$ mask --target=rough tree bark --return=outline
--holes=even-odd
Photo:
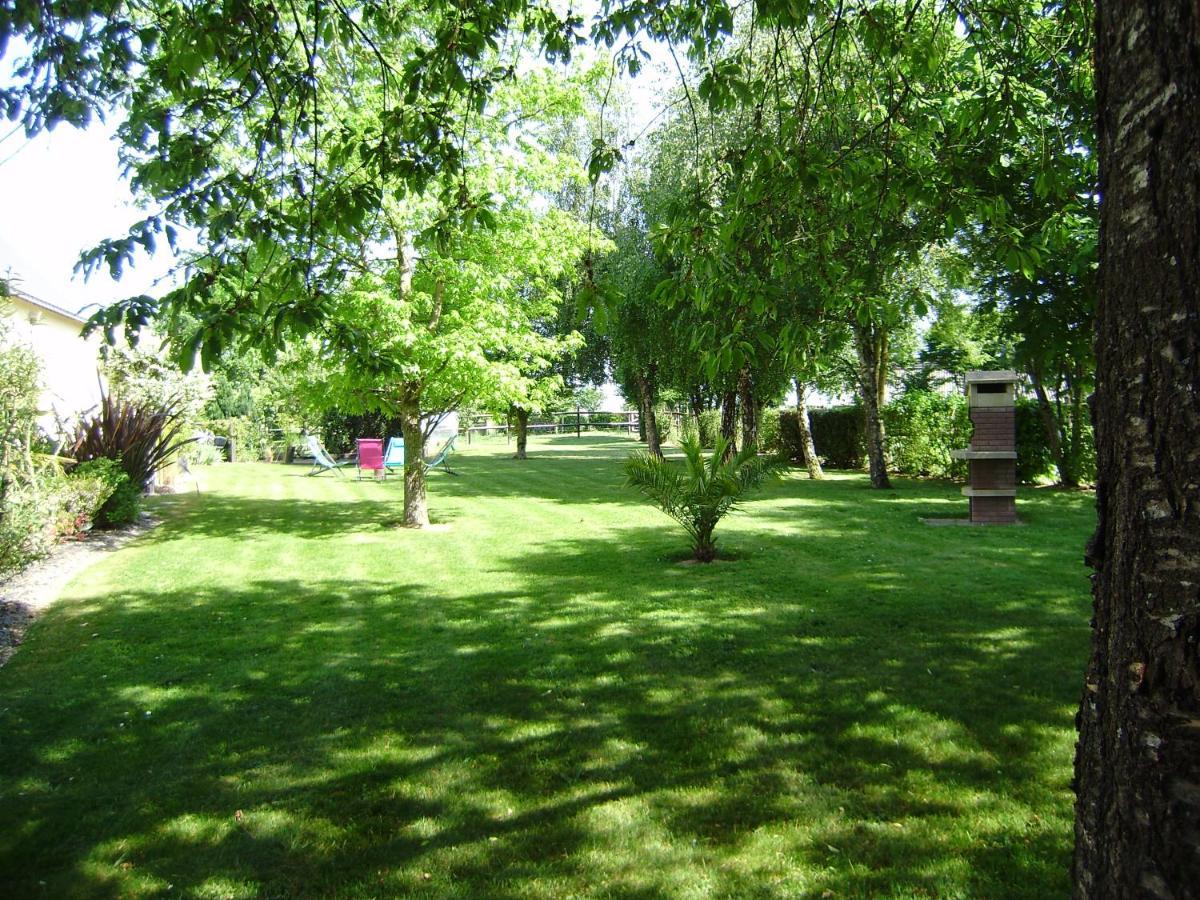
[[[741,409],[742,437],[742,447],[756,447],[758,443],[759,410],[755,396],[753,379],[748,368],[743,368],[739,374],[738,385],[739,400]]]
[[[516,451],[514,459],[527,460],[527,440],[528,434],[529,410],[514,404],[510,410],[510,416],[515,417],[517,425]]]
[[[401,428],[404,441],[404,525],[410,527],[424,527],[429,525],[426,492],[424,453],[424,435],[420,420],[420,407],[412,392],[408,391],[400,403]]]
[[[1081,453],[1083,403],[1082,392],[1078,386],[1078,379],[1073,379],[1070,386],[1070,423],[1064,423],[1060,412],[1050,398],[1040,371],[1036,367],[1028,366],[1026,371],[1034,391],[1040,420],[1058,472],[1060,484],[1067,487],[1078,487],[1082,478],[1079,461]]]
[[[657,396],[652,372],[650,376],[639,374],[637,378],[642,413],[640,417],[648,452],[658,457],[662,458],[661,440],[655,408]]]
[[[1072,876],[1076,897],[1196,897],[1200,891],[1200,141],[1200,5],[1176,0],[1103,0],[1098,7],[1097,83],[1100,103],[1101,267],[1096,342],[1098,377],[1094,406],[1098,455],[1098,529],[1087,550],[1094,575],[1093,649],[1078,719],[1080,735],[1076,756],[1076,843]]]
[[[402,435],[404,440],[404,525],[408,527],[425,527],[429,525],[426,490],[426,470],[424,458],[425,437],[421,423],[421,400],[422,386],[418,381],[401,385],[399,409]],[[430,316],[426,327],[432,333],[436,333],[440,324],[445,294],[445,281],[439,277],[434,284]],[[396,230],[401,298],[410,290],[411,268],[405,260],[403,232]]]
[[[810,479],[818,480],[823,478],[823,471],[814,445],[807,406],[807,386],[799,379],[795,379],[796,403],[795,409],[800,440],[802,459],[806,467]]]
[[[737,412],[737,394],[735,390],[725,391],[722,397],[721,412],[721,434],[727,441],[725,455],[727,459],[737,454],[735,431]]]
[[[891,488],[887,472],[885,427],[882,418],[882,408],[886,399],[886,387],[888,356],[887,330],[874,325],[855,323],[853,328],[857,358],[857,373],[864,412],[864,435],[866,441],[870,480],[874,488]]]

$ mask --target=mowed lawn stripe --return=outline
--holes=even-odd
[[[451,457],[459,476],[430,473],[431,530],[400,529],[402,483],[304,476],[302,466],[233,465],[203,472],[203,492],[162,499],[164,525],[79,578],[0,676],[0,881],[20,895],[389,896],[869,895],[1022,896],[1065,893],[1070,844],[1072,715],[1086,653],[1087,583],[1078,555],[1092,522],[1087,494],[1029,490],[1021,498],[1028,524],[1014,529],[925,528],[917,517],[966,512],[952,484],[899,481],[894,492],[872,492],[861,474],[836,474],[822,484],[787,475],[717,529],[730,560],[705,567],[677,565],[688,553],[683,532],[621,485],[620,459],[637,445],[627,438],[537,437],[525,462],[497,443],[476,443]]]

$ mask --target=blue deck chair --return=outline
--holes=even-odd
[[[388,441],[384,456],[384,465],[385,473],[393,469],[403,469],[404,465],[404,442],[402,438],[391,437]]]
[[[337,462],[329,455],[315,435],[307,435],[306,440],[306,445],[314,460],[313,467],[306,475],[311,476],[316,475],[326,471],[333,471],[340,475],[340,467],[350,465],[350,461]]]
[[[453,450],[457,435],[448,440],[443,446],[435,458],[426,463],[426,470],[429,471],[440,466],[449,474],[453,476],[459,475],[451,469],[448,462],[448,457]]]

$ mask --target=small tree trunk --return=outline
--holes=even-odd
[[[716,550],[715,543],[710,536],[697,538],[693,547],[693,556],[698,562],[708,563],[712,562],[716,556]]]
[[[823,471],[814,445],[807,406],[807,386],[799,379],[795,379],[795,387],[797,400],[795,409],[800,440],[801,454],[810,479],[818,480],[823,478]]]
[[[737,414],[737,392],[732,390],[723,394],[721,412],[721,434],[726,440],[725,458],[727,459],[737,454],[735,430]]]
[[[1069,447],[1066,455],[1067,471],[1064,475],[1064,484],[1073,487],[1080,485],[1084,480],[1083,461],[1083,419],[1085,403],[1082,390],[1078,377],[1072,377],[1069,390],[1071,399],[1070,412]]]
[[[646,375],[639,374],[637,380],[639,391],[642,401],[642,410],[641,421],[644,438],[648,446],[648,451],[655,456],[662,458],[661,442],[655,408],[656,393],[654,385]]]
[[[511,411],[511,415],[515,416],[517,427],[516,452],[514,459],[523,460],[527,459],[527,444],[529,413],[528,409],[518,406],[514,406]]]
[[[738,391],[741,410],[742,432],[742,448],[758,447],[759,410],[754,393],[753,381],[748,368],[743,368],[739,374],[738,385]]]
[[[661,442],[657,420],[657,416],[653,404],[647,404],[646,409],[646,436],[648,447],[648,451],[652,454],[660,458],[663,456],[661,448]]]
[[[886,398],[887,348],[887,335],[884,329],[874,326],[855,323],[854,330],[859,386],[864,408],[864,420],[870,480],[873,487],[886,489],[892,487],[887,473],[886,452],[886,434],[881,412]]]
[[[1039,370],[1030,366],[1027,371],[1033,386],[1040,418],[1045,436],[1058,472],[1058,481],[1065,486],[1076,486],[1078,482],[1073,476],[1064,439],[1062,425],[1049,398]]]
[[[424,457],[424,434],[421,426],[419,403],[415,400],[404,400],[401,405],[400,416],[402,433],[404,440],[404,525],[410,527],[424,527],[429,525],[426,491],[426,475]]]
[[[0,463],[0,498],[0,526],[3,526],[8,515],[7,499],[10,481],[7,466],[7,459],[4,463]]]
[[[646,405],[639,381],[638,388],[638,440],[644,443],[647,441],[646,416]]]

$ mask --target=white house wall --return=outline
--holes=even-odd
[[[19,296],[10,298],[8,321],[14,338],[32,348],[41,361],[42,405],[43,414],[38,423],[49,434],[55,434],[59,422],[74,422],[80,415],[96,408],[100,401],[100,386],[98,370],[99,335],[94,334],[85,339],[80,336],[83,320],[63,315],[30,302]]]

